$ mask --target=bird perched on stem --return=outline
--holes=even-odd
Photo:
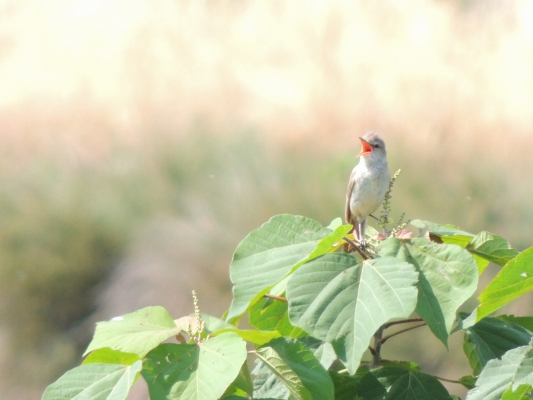
[[[387,163],[385,143],[375,132],[369,131],[359,138],[363,147],[359,155],[360,159],[358,164],[354,167],[349,180],[348,189],[346,199],[345,214],[346,222],[354,226],[354,234],[364,248],[366,245],[365,236],[365,232],[367,217],[380,206],[388,189],[391,178]]]

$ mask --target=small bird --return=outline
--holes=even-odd
[[[365,232],[367,217],[380,206],[388,189],[391,178],[387,163],[385,143],[375,132],[369,131],[360,138],[362,146],[359,163],[354,168],[350,176],[346,199],[345,214],[346,222],[354,226],[355,235],[363,247],[366,246],[365,236]]]

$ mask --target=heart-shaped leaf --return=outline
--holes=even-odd
[[[231,280],[234,284],[234,298],[227,316],[228,320],[242,315],[249,307],[275,284],[300,265],[327,252],[335,243],[340,241],[352,227],[348,225],[341,225],[333,231],[323,227],[316,221],[301,216],[285,215],[279,215],[272,218],[258,229],[250,233],[238,246],[234,254],[230,269]]]
[[[380,245],[380,255],[387,256],[393,256],[412,263],[419,272],[417,313],[422,317],[436,336],[446,345],[453,324],[456,318],[456,312],[461,305],[474,294],[477,287],[478,277],[478,269],[475,261],[470,253],[458,245],[438,244],[423,238],[417,238],[405,243],[397,239],[388,239]]]
[[[147,354],[143,367],[142,374],[148,384],[151,399],[161,399],[176,400],[180,399],[201,400],[215,400],[219,398],[236,378],[247,356],[246,343],[234,333],[225,333],[209,339],[199,346],[192,344],[162,344]]]
[[[332,343],[337,354],[353,375],[372,336],[381,325],[392,318],[406,318],[413,312],[416,305],[417,291],[415,287],[418,275],[413,265],[391,257],[384,257],[359,264],[352,255],[344,253],[330,253],[309,262],[296,271],[289,280],[287,287],[287,296],[289,304],[289,315],[293,324],[300,327],[313,336]]]

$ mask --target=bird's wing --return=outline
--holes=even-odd
[[[351,194],[353,190],[355,182],[354,176],[355,172],[355,170],[351,173],[350,177],[346,196],[345,211],[345,219],[348,224],[353,224],[352,219],[352,214],[350,208],[350,200]]]

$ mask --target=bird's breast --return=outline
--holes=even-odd
[[[386,167],[375,170],[364,168],[359,168],[359,164],[353,171],[352,176],[354,183],[352,191],[350,195],[350,209],[352,214],[360,222],[367,218],[369,214],[376,210],[382,202],[389,185],[390,179],[390,173]]]

